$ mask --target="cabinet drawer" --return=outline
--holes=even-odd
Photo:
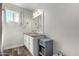
[[[38,39],[34,38],[36,37],[27,36],[29,35],[24,35],[24,43],[28,50],[30,51],[32,55],[38,55]]]

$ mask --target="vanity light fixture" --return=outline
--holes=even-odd
[[[36,10],[33,14],[33,16],[34,18],[42,14],[43,14],[43,10],[41,9]]]

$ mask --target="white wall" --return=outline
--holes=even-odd
[[[31,23],[32,23],[32,19],[33,15],[32,17],[33,12],[26,9],[23,9],[23,16],[22,25],[23,31],[24,33],[28,33],[32,32]]]
[[[41,7],[43,8],[45,12],[44,19],[45,22],[43,23],[45,24],[44,28],[45,34],[46,34],[54,40],[54,53],[58,51],[59,50],[60,50],[66,55],[79,55],[79,4],[52,4],[48,5]]]
[[[19,24],[14,23],[10,23],[5,25],[4,24],[3,32],[4,30],[4,34],[3,45],[3,49],[13,48],[16,47],[24,45],[23,44],[23,33],[22,29]]]
[[[5,21],[3,23],[3,37],[2,41],[3,45],[2,43],[3,49],[6,49],[18,47],[24,45],[24,37],[23,39],[24,35],[23,37],[23,31],[24,31],[22,27],[23,24],[21,23],[22,24],[12,23],[14,22],[10,23],[5,23]],[[14,5],[8,4],[7,5],[5,4],[3,5],[7,7],[6,8],[14,10],[20,12],[20,17],[21,15],[20,20],[21,22],[24,18],[23,14],[28,14],[24,16],[26,16],[26,17],[31,15],[32,13],[26,9],[26,10],[25,9],[18,7]],[[27,12],[24,12],[24,9],[25,11]],[[3,19],[5,20],[5,18]],[[5,13],[5,12],[4,11],[4,13]],[[31,13],[31,14],[30,15],[30,13]],[[26,19],[25,18],[25,20],[26,20]]]

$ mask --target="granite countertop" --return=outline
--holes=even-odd
[[[34,37],[45,36],[44,34],[36,33],[24,33],[24,34]]]

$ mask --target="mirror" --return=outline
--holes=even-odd
[[[32,28],[32,32],[34,33],[38,33],[43,34],[44,32],[44,13],[42,9],[38,9],[34,11],[33,15]]]

